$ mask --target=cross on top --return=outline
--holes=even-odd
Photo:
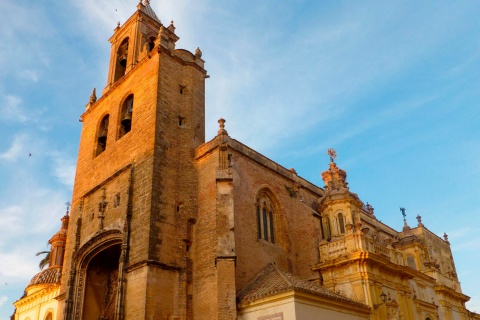
[[[70,210],[71,204],[68,200],[65,204],[67,207],[67,214]]]
[[[404,221],[406,221],[406,217],[405,208],[404,207],[400,207],[400,212],[401,210]]]
[[[333,162],[335,161],[333,160],[335,160],[337,156],[336,152],[333,148],[329,148],[327,151],[327,155],[331,156],[330,157],[330,161]]]

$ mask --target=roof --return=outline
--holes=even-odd
[[[44,270],[43,270],[35,275],[31,280],[27,287],[29,286],[43,284],[53,284],[59,282],[56,280],[60,279],[59,275],[61,274],[61,268],[48,268]]]
[[[237,301],[240,303],[254,302],[253,301],[293,290],[294,291],[307,293],[329,299],[368,309],[368,306],[331,291],[321,286],[309,281],[300,279],[289,273],[283,271],[272,264],[270,264],[265,268],[243,289],[237,293]]]
[[[153,10],[150,5],[150,1],[148,0],[144,0],[143,3],[143,8],[141,5],[141,10],[151,18],[161,24],[161,22]]]

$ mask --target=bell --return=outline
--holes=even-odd
[[[118,52],[117,51],[118,60],[121,66],[126,67],[127,63],[128,49],[128,42],[120,46]]]
[[[98,142],[103,145],[107,144],[106,143],[107,137],[107,129],[104,129],[98,138]]]
[[[125,54],[123,55],[119,58],[119,62],[122,67],[126,67],[127,61],[127,55]]]
[[[131,128],[131,124],[132,114],[131,112],[127,112],[125,115],[125,117],[121,120],[121,124],[126,132],[129,132]]]

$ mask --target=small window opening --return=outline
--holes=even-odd
[[[345,229],[344,218],[342,213],[339,213],[338,215],[339,231],[341,234],[345,233]]]
[[[120,204],[120,193],[117,193],[114,198],[114,202],[113,203],[114,207],[118,207]]]
[[[178,119],[178,125],[180,126],[184,126],[185,124],[185,117],[183,117],[179,116]]]
[[[327,217],[325,217],[325,237],[327,241],[330,241],[331,239],[331,232],[330,219]]]
[[[416,269],[416,264],[414,256],[410,255],[407,255],[407,265],[411,268],[416,270],[417,268]]]
[[[186,93],[186,86],[182,85],[179,85],[179,93],[182,94]]]
[[[147,46],[148,52],[152,51],[155,45],[155,43],[154,43],[156,38],[154,37],[149,37],[147,44]]]

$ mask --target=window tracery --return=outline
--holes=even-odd
[[[270,197],[264,192],[262,192],[257,199],[256,204],[257,231],[257,237],[275,244],[275,219],[274,215],[275,209],[272,201]]]

